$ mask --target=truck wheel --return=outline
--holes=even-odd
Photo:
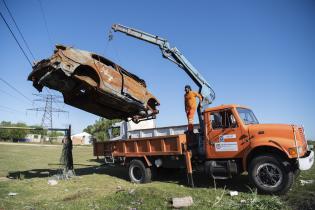
[[[141,160],[135,159],[136,160],[132,160],[129,166],[129,175],[131,182],[136,183],[147,183],[151,181],[151,177],[152,177],[151,173],[151,169],[146,167],[145,166]]]
[[[291,169],[286,169],[285,165],[289,164],[281,158],[277,156],[271,155],[263,155],[254,158],[250,163],[248,172],[250,181],[255,185],[260,192],[270,194],[285,194],[289,190],[293,183],[294,179],[294,171]]]

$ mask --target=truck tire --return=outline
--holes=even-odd
[[[145,167],[144,163],[141,160],[135,159],[131,161],[129,167],[129,177],[132,183],[146,183],[151,182],[151,176],[152,178],[151,170],[149,167]]]
[[[294,171],[289,167],[284,167],[289,165],[289,163],[281,158],[275,155],[267,154],[269,155],[262,155],[258,156],[251,160],[248,171],[249,177],[252,184],[256,186],[259,192],[269,194],[285,194],[289,190],[292,185],[294,181]]]

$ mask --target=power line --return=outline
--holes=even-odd
[[[19,110],[13,109],[11,108],[6,106],[0,105],[0,108],[2,108],[6,109],[10,111],[17,112],[24,112]]]
[[[1,109],[0,107],[0,112],[12,113],[16,113],[15,112],[7,110]]]
[[[34,101],[45,101],[48,96],[51,97],[52,97],[52,101],[57,104],[58,103],[63,103],[63,101],[59,99],[63,99],[63,96],[58,95],[54,95],[50,93],[51,94],[44,95],[46,94],[32,94],[36,97],[38,98],[33,100]]]
[[[40,7],[44,22],[45,28],[47,32],[49,41],[51,46],[53,46],[53,44],[51,36],[49,31],[48,28],[47,20],[45,14],[41,0],[38,0]]]
[[[13,95],[10,93],[1,89],[0,88],[0,93],[3,93],[7,95],[12,97],[13,98],[14,98],[18,100],[20,100],[20,98],[19,98],[14,95]]]
[[[15,95],[13,95],[10,93],[1,89],[0,88],[0,93],[3,93],[13,98],[18,101],[21,101],[21,99]],[[23,111],[18,111],[21,112]]]
[[[35,58],[31,50],[30,49],[30,48],[23,35],[14,18],[5,1],[6,0],[2,0],[8,12],[11,17],[12,21],[13,19],[14,24],[23,40],[25,45],[27,48],[33,59],[34,61],[35,59]]]
[[[41,122],[41,126],[47,128],[52,128],[53,126],[53,113],[68,113],[68,112],[61,109],[55,108],[53,108],[53,104],[62,103],[58,100],[62,97],[60,96],[59,96],[48,94],[47,95],[41,94],[33,94],[39,98],[34,100],[35,101],[40,101],[45,103],[45,105],[44,107],[40,107],[28,109],[27,110],[39,112],[43,112],[42,120]]]
[[[45,104],[45,107],[29,109],[26,110],[40,112],[44,112],[43,116],[42,117],[41,126],[47,128],[52,128],[53,124],[53,112],[59,112],[68,113],[68,112],[63,110],[52,108],[52,105],[50,100],[48,99]]]
[[[64,101],[58,101],[58,103],[56,103],[59,108],[61,109],[64,108],[60,106],[60,103],[64,104]],[[49,89],[47,87],[47,92],[51,95],[53,95]],[[63,99],[63,96],[55,96],[58,97],[59,99]]]
[[[31,67],[32,67],[32,64],[30,60],[21,46],[13,32],[7,22],[2,13],[0,11],[0,14],[2,18],[10,32],[12,36],[13,36],[19,47],[23,53],[25,57],[28,61]]]
[[[1,81],[11,88],[22,96],[31,103],[32,103],[32,100],[26,96],[20,91],[13,86],[8,82],[6,81],[2,78],[0,78]]]

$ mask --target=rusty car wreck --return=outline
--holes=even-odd
[[[120,66],[109,60],[103,57],[93,53],[68,47],[61,45],[57,45],[54,54],[48,59],[44,59],[38,62],[33,66],[33,70],[28,77],[28,80],[33,81],[33,85],[38,91],[42,91],[44,86],[58,91],[62,93],[64,98],[64,103],[108,119],[126,119],[130,118],[136,122],[147,119],[155,118],[155,116],[158,112],[157,107],[159,104],[158,100],[147,90],[145,81],[133,74],[127,71]]]

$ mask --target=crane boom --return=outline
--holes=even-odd
[[[203,110],[208,105],[212,103],[215,98],[215,93],[208,83],[199,72],[184,56],[176,47],[171,48],[169,43],[166,39],[135,29],[118,24],[113,24],[112,29],[116,32],[121,32],[127,35],[147,42],[156,45],[161,49],[163,57],[168,59],[176,64],[186,72],[199,88],[199,93],[203,96],[202,104]]]
[[[159,46],[161,48],[163,48],[168,49],[169,47],[167,40],[162,38],[145,32],[135,29],[131,28],[118,24],[114,24],[113,23],[112,28],[116,33],[118,31],[126,34],[127,35],[140,39]]]

